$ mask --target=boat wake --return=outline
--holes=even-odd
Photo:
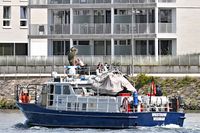
[[[17,129],[28,129],[30,127],[26,124],[22,123],[18,123],[13,126],[13,127]]]

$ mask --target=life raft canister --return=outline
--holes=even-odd
[[[29,93],[26,93],[22,92],[20,96],[20,99],[22,103],[29,103],[30,102],[30,98]]]

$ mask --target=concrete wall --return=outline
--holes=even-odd
[[[156,73],[161,74],[196,74],[200,73],[200,66],[120,66],[119,69],[122,72],[128,74],[132,74],[132,73],[136,74],[139,73],[156,74]],[[64,74],[64,67],[62,66],[0,66],[0,75],[9,74],[50,74],[54,71],[58,72],[58,74]],[[96,66],[91,66],[90,69],[91,67],[90,71],[94,73],[96,68]]]

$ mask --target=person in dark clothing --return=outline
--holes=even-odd
[[[156,85],[156,96],[162,96],[163,95],[160,85]]]

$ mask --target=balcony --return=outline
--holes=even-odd
[[[70,0],[48,0],[48,4],[70,4]]]
[[[155,33],[155,24],[153,23],[137,23],[133,24],[129,23],[121,23],[117,24],[114,24],[114,34],[151,34]],[[131,28],[132,27],[134,28]]]
[[[50,25],[50,34],[70,34],[70,24],[57,24],[55,25]]]
[[[176,25],[173,23],[159,23],[158,28],[158,32],[161,33],[176,33]]]
[[[111,24],[107,23],[108,24],[101,24],[103,23],[99,24],[100,23],[96,24],[93,23],[89,24],[91,23],[86,23],[84,24],[73,24],[73,34],[111,34]]]
[[[137,23],[133,24],[129,23],[115,23],[114,26],[114,34],[130,34],[128,35],[135,34],[141,35],[144,34],[154,34],[155,32],[155,24],[153,23]],[[50,35],[69,35],[70,33],[70,24],[63,24],[57,25],[59,24],[47,26],[47,24],[32,24],[30,27],[30,35],[35,36],[45,37],[46,36],[49,34]],[[92,23],[85,23],[83,24],[73,24],[73,34],[111,34],[111,24],[109,23],[100,23],[96,24]],[[174,24],[166,24],[160,23],[159,26],[159,33],[174,33]]]
[[[47,24],[33,24],[31,25],[29,31],[30,29],[30,35],[40,36],[44,36],[48,34],[48,30],[46,29],[48,29]]]
[[[147,3],[145,4],[150,3],[155,3],[155,0],[115,0],[114,3],[123,3],[121,4],[126,3],[139,3],[137,4],[144,3],[144,4]]]
[[[94,4],[107,3],[111,3],[111,0],[73,0],[73,3],[78,4]]]
[[[29,0],[29,5],[47,5],[47,1],[49,0]]]
[[[159,3],[176,3],[176,0],[158,0]]]

